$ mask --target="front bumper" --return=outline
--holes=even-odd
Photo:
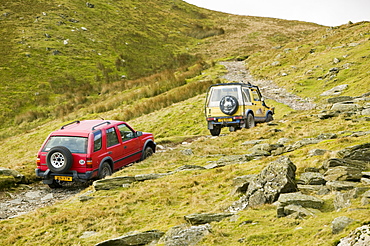
[[[41,170],[37,168],[35,169],[36,175],[37,176],[43,178],[43,183],[46,184],[52,184],[55,176],[59,176],[72,177],[72,181],[81,182],[85,182],[91,179],[92,179],[94,171],[88,171],[85,173],[77,173],[77,171],[70,171],[70,173],[68,173],[60,174],[51,172],[49,168],[45,171],[41,171]]]

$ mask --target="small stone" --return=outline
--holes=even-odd
[[[52,200],[54,197],[52,193],[50,193],[45,196],[41,198],[41,201],[45,201]]]

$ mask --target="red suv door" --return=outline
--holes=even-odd
[[[122,143],[126,158],[125,163],[125,165],[136,161],[140,160],[141,156],[141,151],[142,147],[140,141],[140,140],[137,136],[134,130],[131,129],[128,125],[124,124],[119,124],[118,127],[121,138]]]
[[[113,159],[114,166],[113,164],[113,170],[115,170],[123,166],[124,165],[125,153],[122,143],[118,136],[116,127],[112,127],[105,130],[106,132],[106,139],[107,151],[108,155]]]

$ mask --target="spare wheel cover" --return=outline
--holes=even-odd
[[[233,96],[227,95],[222,98],[220,102],[220,108],[223,113],[228,115],[232,115],[236,113],[237,110],[239,105],[238,104],[238,100]]]

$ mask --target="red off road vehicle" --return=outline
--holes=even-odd
[[[136,131],[126,123],[121,121],[87,120],[85,121],[75,121],[63,126],[49,135],[38,152],[37,161],[36,175],[43,178],[43,182],[53,188],[61,187],[63,183],[75,181],[78,182],[85,182],[92,179],[100,179],[110,175],[115,171],[131,163],[140,161],[152,155],[156,149],[156,144],[154,141],[153,134]]]

